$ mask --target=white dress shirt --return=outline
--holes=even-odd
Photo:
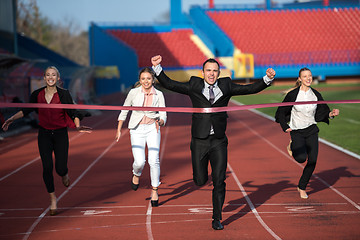
[[[302,105],[295,105],[292,107],[290,121],[289,125],[292,130],[304,129],[310,126],[311,125],[316,124],[315,118],[315,114],[317,106],[317,104],[306,104]],[[316,96],[310,87],[307,91],[304,91],[300,89],[295,102],[314,101],[318,101],[317,97]]]
[[[216,81],[213,85],[213,91],[215,96],[214,103],[220,98],[223,94],[221,90],[218,86],[218,84]],[[204,82],[205,85],[202,91],[202,93],[208,100],[210,99],[209,88],[210,85],[205,81]]]

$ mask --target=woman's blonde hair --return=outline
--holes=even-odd
[[[45,76],[47,71],[50,69],[52,69],[56,71],[57,73],[58,78],[60,78],[60,73],[58,69],[54,66],[50,66],[46,68],[44,72],[44,76]]]

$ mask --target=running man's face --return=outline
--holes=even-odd
[[[56,85],[56,84],[59,79],[59,77],[56,70],[54,69],[49,68],[46,72],[44,77],[45,83],[46,81],[47,86],[51,87]]]
[[[313,80],[311,71],[305,70],[300,73],[299,81],[301,81],[301,85],[303,85],[307,87],[310,87]]]
[[[152,75],[151,74],[147,72],[143,72],[142,74],[141,72],[140,79],[139,78],[140,82],[140,83],[143,88],[145,91],[149,91],[153,85],[154,80]]]
[[[220,74],[220,71],[217,63],[209,62],[207,62],[204,67],[203,71],[202,71],[204,78],[204,79],[209,85],[213,85],[217,80]]]

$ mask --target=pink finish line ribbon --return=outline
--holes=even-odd
[[[199,108],[185,107],[144,107],[122,106],[100,105],[91,105],[69,104],[54,104],[32,103],[0,103],[0,108],[53,108],[87,110],[93,109],[94,110],[123,110],[146,111],[162,111],[171,112],[194,113],[210,113],[230,111],[247,110],[251,109],[264,108],[283,106],[299,105],[308,104],[341,104],[356,103],[360,103],[360,99],[356,99],[354,100],[344,100],[322,101],[293,102],[273,103],[257,104],[228,107]]]

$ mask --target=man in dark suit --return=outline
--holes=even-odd
[[[222,218],[222,209],[225,198],[225,183],[227,163],[227,152],[228,140],[225,134],[228,116],[226,112],[217,112],[215,113],[193,113],[191,132],[192,136],[191,143],[191,152],[193,171],[193,179],[196,185],[200,186],[205,184],[208,179],[208,164],[210,160],[212,171],[213,190],[212,197],[213,207],[212,228],[216,230],[222,230],[223,227],[220,221]],[[204,62],[202,71],[204,78],[192,76],[188,82],[180,82],[172,80],[165,74],[160,65],[162,57],[158,55],[151,58],[152,65],[158,79],[162,86],[170,90],[189,96],[194,108],[226,107],[230,99],[233,95],[240,95],[253,94],[259,92],[269,86],[275,75],[275,71],[271,68],[267,69],[266,74],[263,78],[252,84],[246,85],[240,85],[233,83],[229,77],[219,78],[220,72],[220,67],[218,62],[214,59],[210,58]]]

